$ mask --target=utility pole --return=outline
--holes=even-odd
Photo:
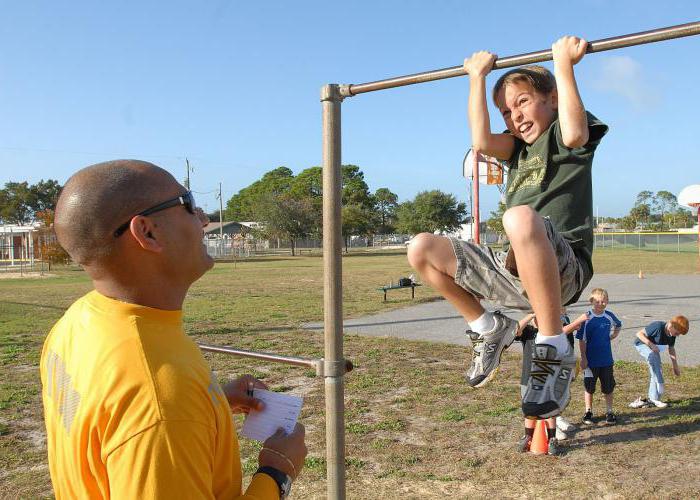
[[[220,223],[220,238],[223,243],[223,211],[222,190],[222,184],[220,181],[219,186],[219,192],[218,196],[220,204],[220,211],[219,215]]]
[[[187,157],[185,158],[186,164],[186,176],[185,185],[186,189],[190,190],[190,166],[188,158]]]

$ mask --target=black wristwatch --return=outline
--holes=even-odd
[[[265,474],[269,476],[274,479],[278,486],[280,491],[280,498],[284,499],[289,495],[291,488],[292,483],[292,479],[285,473],[273,467],[269,466],[262,466],[257,469],[256,474],[260,473]]]

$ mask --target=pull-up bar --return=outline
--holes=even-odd
[[[317,376],[325,376],[329,368],[328,363],[323,359],[312,359],[295,357],[278,355],[273,353],[259,352],[227,347],[204,344],[198,344],[201,350],[209,352],[226,354],[241,357],[245,357],[264,361],[282,363],[297,366],[312,368],[315,370]],[[353,365],[350,360],[344,360],[339,363],[339,368],[346,373],[352,371]]]
[[[693,22],[674,26],[593,41],[588,43],[587,53],[601,52],[626,47],[691,36],[700,34],[700,22]],[[368,83],[341,85],[340,92],[343,97],[348,97],[363,93],[438,80],[462,76],[467,74],[461,65],[442,69],[391,78]],[[543,50],[536,52],[526,53],[497,59],[494,64],[494,69],[501,69],[552,60],[552,50]]]
[[[461,76],[466,74],[462,66],[443,69],[361,84],[326,84],[321,89],[323,136],[322,164],[323,168],[323,249],[324,271],[324,316],[325,362],[335,366],[343,366],[342,274],[341,203],[341,107],[343,99],[361,93]],[[327,499],[343,500],[345,496],[344,375],[343,370],[336,370],[331,374],[326,368],[325,383],[326,417]],[[686,24],[590,42],[587,51],[598,52],[700,34],[700,21]],[[553,55],[550,50],[503,58],[496,61],[494,67],[498,69],[551,60]]]

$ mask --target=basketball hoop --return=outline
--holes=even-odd
[[[688,186],[681,191],[678,196],[678,202],[679,204],[695,210],[698,218],[698,250],[700,255],[700,185],[697,184]]]
[[[478,156],[479,175],[478,183],[485,185],[496,185],[501,193],[504,193],[505,185],[506,170],[505,168],[506,162],[497,159],[477,152]],[[463,176],[468,179],[474,181],[473,171],[474,153],[472,149],[469,149],[463,160]]]

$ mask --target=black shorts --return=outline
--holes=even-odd
[[[596,380],[599,379],[602,393],[607,395],[612,393],[616,384],[614,376],[613,366],[611,366],[590,368],[590,369],[594,377],[583,377],[585,391],[591,394],[595,393],[596,385]]]

